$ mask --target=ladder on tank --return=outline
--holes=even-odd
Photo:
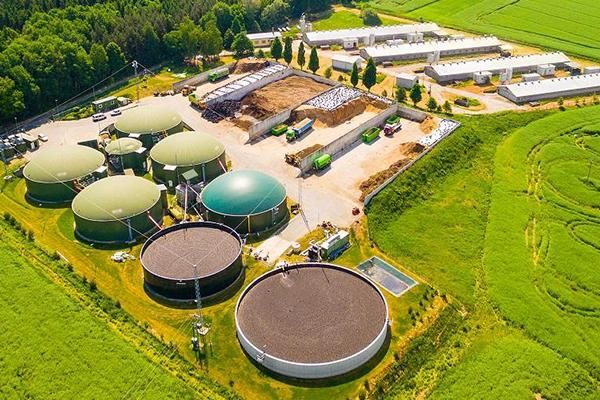
[[[208,338],[208,334],[210,330],[210,326],[205,321],[202,315],[202,308],[201,295],[198,274],[196,265],[194,263],[193,268],[195,278],[194,283],[195,298],[197,313],[192,316],[192,336],[191,340],[192,348],[198,360],[200,360],[206,356],[207,352],[207,346],[209,345]]]

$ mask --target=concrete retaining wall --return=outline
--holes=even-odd
[[[373,127],[382,125],[385,120],[390,116],[394,114],[398,111],[398,104],[393,104],[385,110],[369,120],[364,122],[359,126],[355,128],[316,151],[307,156],[300,162],[299,167],[302,173],[306,173],[311,170],[315,159],[326,153],[331,155],[332,159],[334,160],[344,154],[348,149],[352,147],[361,140],[361,134],[367,129]]]
[[[293,110],[297,106],[287,109],[275,115],[263,120],[256,123],[249,128],[248,131],[249,136],[248,141],[251,142],[256,139],[260,137],[270,131],[270,129],[278,124],[283,123],[289,119]]]
[[[402,118],[408,119],[412,121],[418,122],[422,122],[427,118],[428,114],[424,112],[417,110],[401,106],[399,106],[397,112]]]
[[[173,91],[178,92],[182,90],[184,86],[188,85],[192,86],[196,86],[200,84],[204,83],[208,81],[208,77],[211,72],[218,70],[222,68],[227,67],[231,73],[235,66],[235,62],[231,62],[233,63],[226,64],[216,68],[206,71],[183,80],[175,83],[171,86]]]
[[[439,140],[433,145],[428,147],[414,159],[403,167],[374,190],[366,196],[363,202],[364,206],[368,206],[368,205],[374,197],[392,182],[402,173],[405,171],[427,154],[438,144],[446,137],[455,131],[460,125],[459,123],[455,129],[449,132]]]

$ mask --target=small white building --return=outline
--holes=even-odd
[[[280,41],[282,36],[280,32],[262,32],[260,33],[255,33],[247,34],[247,38],[252,42],[254,47],[269,47],[275,39],[279,37]]]
[[[583,68],[583,74],[595,74],[600,73],[600,66],[588,66]]]
[[[500,46],[500,53],[502,57],[508,57],[512,56],[514,50],[512,45],[506,44],[504,44]]]
[[[407,41],[410,43],[416,43],[423,42],[424,40],[424,36],[422,32],[411,32],[407,34]]]
[[[493,73],[489,71],[481,71],[479,72],[475,72],[473,75],[473,79],[476,84],[481,85],[487,84],[490,83],[493,75]]]
[[[541,65],[537,65],[537,73],[541,76],[551,76],[555,75],[556,68],[555,65],[549,64],[545,64]]]
[[[541,75],[537,73],[525,73],[527,74],[522,74],[521,77],[523,82],[530,82],[539,81],[541,77]]]
[[[342,47],[345,49],[353,49],[358,47],[358,45],[359,41],[357,37],[347,37],[342,40]]]
[[[416,75],[405,73],[398,73],[396,76],[396,86],[398,87],[402,87],[408,89],[412,88],[414,85],[418,83],[418,78]]]
[[[357,68],[360,69],[364,60],[359,56],[349,56],[342,54],[334,54],[331,59],[332,61],[332,68],[336,70],[345,71],[351,71],[354,64],[357,64]]]

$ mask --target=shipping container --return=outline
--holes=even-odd
[[[365,143],[370,143],[376,139],[379,136],[380,132],[380,128],[376,127],[374,127],[369,129],[362,133],[362,141]]]

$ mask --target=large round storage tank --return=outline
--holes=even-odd
[[[142,106],[125,111],[113,124],[118,137],[131,137],[140,140],[145,148],[150,149],[161,139],[166,136],[183,130],[183,123],[179,114],[172,110],[164,107],[152,106]]]
[[[153,176],[155,180],[171,188],[185,182],[195,184],[201,181],[207,183],[226,171],[226,157],[224,145],[211,136],[200,132],[193,131],[177,133],[164,139],[155,145],[150,152]]]
[[[281,375],[305,379],[322,379],[341,375],[353,371],[368,362],[383,348],[388,332],[388,310],[386,301],[380,290],[365,277],[349,269],[331,264],[317,263],[303,263],[290,265],[272,270],[255,279],[242,293],[235,308],[235,316],[237,336],[242,347],[249,357],[262,366]]]
[[[224,224],[231,227],[240,233],[255,233],[267,230],[283,222],[288,215],[286,200],[286,191],[282,184],[274,178],[259,171],[247,170],[229,172],[218,177],[208,184],[201,193],[201,200],[206,219]]]
[[[140,259],[144,272],[144,283],[146,291],[152,296],[162,301],[179,305],[193,305],[195,298],[195,281],[198,280],[201,295],[203,300],[210,300],[222,294],[243,280],[242,241],[239,235],[232,229],[224,225],[211,222],[192,222],[174,225],[157,232],[144,243],[141,252]]]
[[[105,151],[108,157],[108,163],[111,169],[116,172],[122,172],[126,169],[132,169],[136,172],[145,172],[147,168],[147,150],[143,146],[142,142],[134,138],[124,137],[110,142],[105,148]]]
[[[150,234],[157,229],[157,224],[161,224],[163,216],[163,206],[160,189],[154,183],[141,177],[122,175],[108,177],[96,182],[87,187],[78,194],[73,201],[72,205],[75,221],[75,232],[78,237],[89,242],[104,243],[128,243]]]
[[[27,188],[27,196],[33,201],[43,203],[62,203],[72,200],[81,188],[79,184],[90,179],[100,178],[105,173],[98,170],[104,165],[105,158],[102,153],[89,147],[77,145],[58,146],[48,147],[35,153],[23,171]]]

